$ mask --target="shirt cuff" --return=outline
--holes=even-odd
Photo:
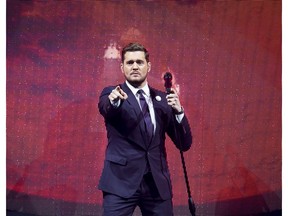
[[[175,114],[176,119],[178,123],[182,123],[181,122],[184,116],[184,113],[180,113],[182,114]]]

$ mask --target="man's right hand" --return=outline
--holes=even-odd
[[[129,97],[128,96],[120,87],[121,86],[117,86],[116,88],[112,90],[112,91],[109,95],[108,97],[111,103],[113,104],[117,103],[121,98],[121,100],[125,100]]]

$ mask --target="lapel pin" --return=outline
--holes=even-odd
[[[161,97],[160,96],[156,96],[155,98],[157,101],[161,101]]]

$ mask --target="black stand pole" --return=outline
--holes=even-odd
[[[188,176],[186,166],[182,145],[181,139],[180,138],[177,132],[176,128],[176,124],[175,120],[177,119],[174,119],[174,131],[176,136],[176,140],[179,144],[180,148],[179,149],[181,157],[182,166],[183,168],[185,181],[187,190],[188,198],[188,204],[191,215],[192,216],[196,216],[196,209],[195,204],[192,198],[190,188]]]
[[[182,163],[186,185],[188,197],[188,203],[190,212],[192,216],[196,216],[196,208],[194,202],[192,198],[190,189],[188,176],[187,173],[185,161],[183,152],[184,151],[180,150],[181,159]]]
[[[188,177],[185,162],[184,155],[183,153],[181,140],[179,138],[175,125],[175,120],[177,119],[174,119],[174,130],[176,138],[176,141],[179,142],[181,159],[183,168],[186,185],[187,189],[188,197],[188,203],[191,216],[196,216],[196,208],[193,200],[191,194]],[[166,72],[163,78],[164,78],[165,84],[164,84],[166,91],[167,95],[171,93],[172,81],[172,75],[170,72]]]

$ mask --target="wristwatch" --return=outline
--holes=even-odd
[[[177,116],[178,115],[183,114],[184,113],[184,109],[181,105],[181,111],[177,112],[175,109],[174,112]]]

